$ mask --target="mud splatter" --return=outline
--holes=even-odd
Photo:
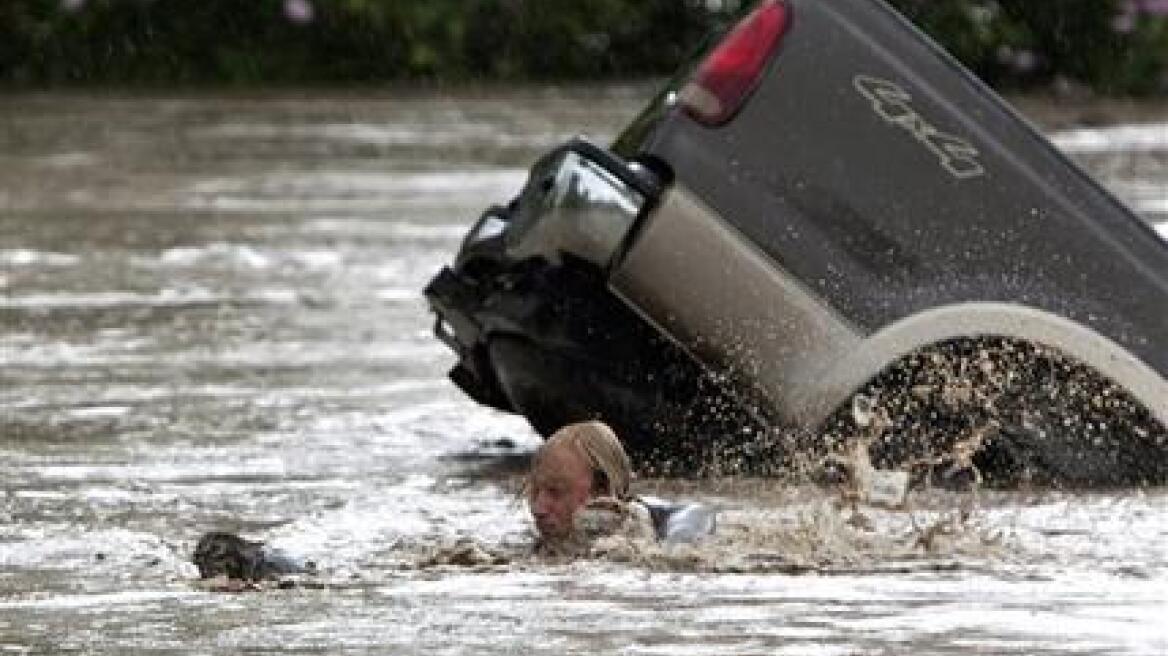
[[[1130,484],[1148,485],[1168,483],[1168,432],[1130,393],[1097,372],[1049,347],[1013,340],[989,337],[949,341],[915,352],[881,374],[860,393],[882,422],[878,434],[868,436],[875,465],[912,470],[915,480],[966,486],[984,481],[998,486],[1037,485],[1073,486]],[[826,432],[827,442],[841,448],[854,441],[861,430],[854,412],[841,411],[833,417]]]

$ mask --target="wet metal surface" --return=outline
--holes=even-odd
[[[421,654],[464,653],[796,654],[1003,653],[1154,654],[1168,652],[1168,495],[1159,490],[1074,494],[1043,492],[982,494],[971,522],[921,542],[921,526],[938,525],[966,499],[940,493],[918,496],[911,514],[869,510],[865,529],[821,491],[783,487],[774,481],[641,481],[641,491],[703,500],[724,510],[719,538],[694,551],[653,550],[587,562],[543,562],[522,556],[529,537],[525,511],[515,500],[515,465],[538,441],[522,421],[475,406],[444,379],[452,357],[433,337],[420,290],[486,204],[510,198],[536,154],[578,131],[605,142],[634,114],[651,89],[634,87],[549,91],[184,97],[51,95],[5,97],[0,115],[0,653],[27,654]],[[1168,234],[1168,111],[1160,122],[1058,134],[1057,141]],[[190,553],[200,532],[222,528],[265,539],[321,563],[323,587],[234,594],[197,588]],[[508,564],[490,567],[419,568],[426,553],[467,535],[512,555]]]

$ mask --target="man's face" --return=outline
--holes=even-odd
[[[572,532],[574,513],[588,502],[592,495],[592,470],[585,457],[569,445],[561,443],[548,448],[543,454],[532,473],[529,495],[530,509],[538,531],[543,538],[552,540],[565,538]]]

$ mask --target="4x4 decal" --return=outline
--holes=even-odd
[[[942,132],[932,125],[911,106],[912,96],[901,86],[891,81],[866,75],[858,75],[853,78],[853,85],[859,93],[871,102],[874,111],[883,120],[908,132],[937,156],[943,168],[957,179],[967,179],[982,176],[987,172],[978,158],[980,154],[976,147],[966,139]]]

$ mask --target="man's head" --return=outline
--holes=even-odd
[[[609,496],[621,499],[627,499],[631,474],[631,464],[618,438],[608,426],[597,420],[565,426],[552,435],[536,452],[525,487],[531,512],[541,537],[554,540],[565,538],[571,534],[575,513],[594,497]]]

